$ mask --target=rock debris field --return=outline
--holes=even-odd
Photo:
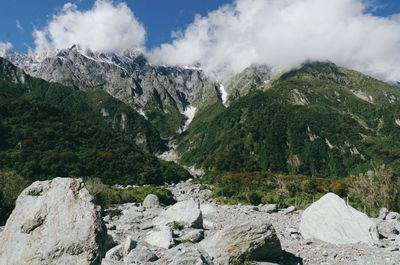
[[[5,226],[0,229],[0,264],[15,265],[34,264],[100,264],[109,265],[144,264],[196,265],[209,264],[252,264],[248,260],[256,260],[256,264],[399,264],[400,258],[400,214],[381,209],[379,218],[372,219],[348,206],[338,196],[329,193],[303,211],[290,207],[286,209],[279,209],[274,205],[247,206],[243,205],[218,205],[210,197],[210,191],[200,189],[200,185],[193,184],[189,181],[169,186],[177,201],[174,205],[166,207],[160,204],[157,196],[149,195],[142,204],[131,203],[115,206],[105,210],[101,221],[98,207],[90,205],[90,199],[84,186],[79,180],[63,179],[58,178],[51,181],[35,183],[21,194],[17,202],[16,208]],[[56,223],[62,224],[64,227],[57,227]]]

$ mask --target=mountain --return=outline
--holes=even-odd
[[[190,67],[177,67],[157,66],[149,64],[144,55],[135,51],[122,54],[111,53],[107,54],[81,50],[77,45],[53,54],[37,55],[17,55],[12,52],[8,52],[5,57],[23,69],[32,76],[39,77],[51,82],[56,82],[85,91],[89,89],[98,89],[106,92],[115,98],[123,102],[140,113],[154,125],[164,138],[170,137],[185,128],[186,123],[191,120],[196,110],[210,103],[221,101],[221,94],[218,83],[205,75],[201,69]]]
[[[0,85],[0,92],[4,92],[9,94],[27,99],[56,105],[65,109],[78,116],[92,121],[106,128],[111,128],[116,131],[123,133],[129,139],[145,150],[151,153],[159,153],[164,151],[168,148],[165,143],[161,138],[157,130],[142,116],[122,102],[114,98],[104,91],[90,88],[83,91],[55,83],[50,83],[41,79],[31,77],[22,70],[18,68],[6,60],[0,58]]]
[[[257,89],[262,89],[265,85],[271,81],[272,77],[272,71],[270,67],[266,65],[252,65],[245,69],[240,73],[229,78],[224,82],[224,87],[226,91],[229,96],[229,101],[235,100],[250,93]]]
[[[162,184],[166,182],[183,180],[190,176],[184,169],[173,163],[161,161],[152,155],[146,153],[134,144],[129,142],[120,134],[110,129],[106,129],[84,119],[78,117],[60,108],[44,103],[30,101],[2,93],[0,93],[0,130],[1,134],[0,145],[0,170],[13,170],[31,181],[53,178],[57,176],[66,177],[70,176],[93,177],[101,178],[105,183],[114,184]]]
[[[384,163],[400,170],[400,92],[398,88],[351,70],[338,67],[332,63],[315,62],[305,64],[300,68],[284,74],[263,86],[260,81],[254,81],[262,86],[231,102],[229,109],[217,103],[196,116],[186,132],[179,137],[178,151],[181,157],[181,163],[188,165],[196,165],[210,170],[225,171],[268,171],[329,177],[342,177],[354,172],[364,170],[374,163]],[[236,83],[249,83],[246,79],[248,75],[243,74],[244,82],[239,79]]]

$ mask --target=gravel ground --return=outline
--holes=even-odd
[[[229,205],[219,205],[209,198],[210,190],[201,190],[200,185],[184,182],[169,187],[178,201],[193,199],[199,201],[203,214],[203,220],[205,228],[205,237],[230,224],[238,223],[253,219],[268,221],[272,223],[281,242],[282,248],[285,252],[285,256],[274,263],[261,262],[256,264],[264,265],[269,264],[358,264],[362,265],[371,264],[400,264],[400,234],[396,238],[381,240],[379,244],[371,245],[363,244],[341,245],[330,244],[313,240],[305,240],[297,233],[302,211],[287,213],[283,210],[268,214],[272,207],[268,205],[263,206]],[[122,211],[122,215],[116,216],[112,218],[106,217],[106,222],[110,233],[117,242],[123,243],[126,237],[130,234],[140,245],[144,240],[145,236],[152,228],[152,220],[164,209],[160,208],[146,209],[137,204],[124,204],[113,209],[110,214],[116,210]],[[160,257],[167,255],[166,250],[151,248]],[[163,264],[155,262],[150,264]]]

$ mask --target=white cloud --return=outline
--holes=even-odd
[[[20,20],[17,19],[16,22],[16,26],[19,30],[23,31],[23,28],[21,23]]]
[[[125,3],[120,3],[116,4],[110,0],[97,0],[94,5],[90,10],[81,11],[75,4],[69,3],[65,4],[61,10],[54,14],[51,20],[45,28],[35,30],[33,34],[37,52],[66,48],[76,44],[85,49],[90,49],[94,51],[107,52],[119,52],[127,49],[138,48],[143,48],[146,37],[146,33],[144,27],[136,18],[133,13]]]
[[[11,49],[12,49],[12,44],[9,42],[0,42],[0,57],[3,57],[7,52],[8,51]]]
[[[356,69],[386,80],[400,80],[400,16],[386,17],[377,17],[367,12],[371,9],[370,2],[358,0],[236,0],[234,4],[224,6],[210,13],[204,17],[198,17],[183,31],[174,36],[172,44],[164,44],[149,53],[152,62],[168,64],[191,64],[200,63],[207,71],[216,72],[221,75],[229,73],[236,73],[253,63],[265,63],[280,69],[289,69],[297,66],[306,60],[330,60],[340,65]]]

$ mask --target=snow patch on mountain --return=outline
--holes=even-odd
[[[222,102],[225,107],[228,107],[227,101],[228,99],[228,94],[223,84],[220,84],[219,90],[220,90]]]
[[[196,113],[197,108],[192,106],[188,106],[184,112],[183,113],[187,118],[187,120],[182,131],[186,131],[188,127],[194,118]]]

